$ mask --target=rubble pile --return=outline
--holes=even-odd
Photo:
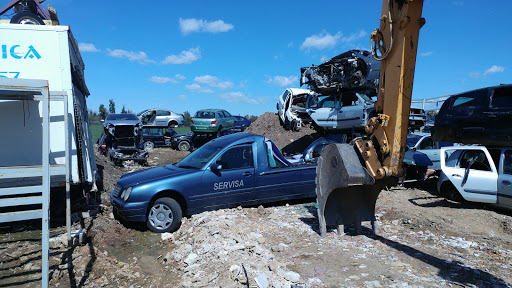
[[[257,208],[246,208],[228,209],[202,213],[194,216],[184,222],[178,231],[172,234],[166,233],[161,237],[176,244],[176,249],[166,254],[162,261],[162,265],[174,261],[178,263],[177,269],[182,275],[181,285],[185,287],[200,287],[215,286],[226,287],[254,285],[258,287],[289,287],[293,284],[305,284],[299,274],[287,268],[286,263],[277,260],[273,252],[280,252],[288,248],[288,244],[282,243],[272,246],[264,234],[269,220],[281,218],[277,213],[269,214],[271,209],[266,209],[261,206]],[[286,226],[285,222],[280,224]]]
[[[244,131],[247,132],[265,136],[273,141],[278,148],[282,150],[283,154],[300,154],[315,140],[322,136],[310,127],[302,127],[299,132],[284,129],[280,122],[279,116],[275,113],[267,112],[257,118],[257,120],[252,123],[250,127]]]

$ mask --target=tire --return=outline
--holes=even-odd
[[[178,126],[178,123],[175,121],[170,121],[168,125],[169,128],[174,128]]]
[[[160,233],[169,232],[173,232],[177,230],[181,222],[182,216],[182,211],[181,207],[177,201],[171,198],[164,197],[158,199],[153,203],[148,212],[147,217],[146,223],[148,228],[153,232]]]
[[[147,150],[151,150],[155,148],[155,146],[153,142],[151,141],[146,141],[144,144],[144,148]]]
[[[18,13],[13,16],[10,22],[10,23],[15,24],[36,25],[45,25],[42,19],[37,15],[33,13],[24,11],[26,12],[24,12]]]
[[[222,133],[222,126],[220,126],[216,134],[216,138],[220,137]]]
[[[191,146],[189,142],[184,140],[183,140],[178,143],[178,150],[183,151],[189,151]]]
[[[246,126],[242,126],[241,128],[241,132],[243,132],[248,128]]]
[[[455,187],[452,183],[445,183],[441,186],[441,190],[440,192],[441,196],[442,196],[449,200],[457,202],[461,202],[463,199],[462,197]]]

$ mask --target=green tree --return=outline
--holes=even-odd
[[[115,103],[113,99],[110,99],[109,102],[109,113],[115,113]]]
[[[183,114],[185,123],[183,124],[188,127],[189,125],[190,127],[190,122],[192,118],[189,112],[190,111],[185,111]]]
[[[128,113],[126,110],[124,105],[123,105],[121,113],[124,114]]]
[[[99,114],[103,120],[107,117],[108,113],[107,109],[106,108],[102,103],[99,107]]]

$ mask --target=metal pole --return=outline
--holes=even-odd
[[[66,94],[63,98],[64,102],[64,119],[65,123],[64,127],[65,131],[65,154],[66,176],[66,224],[67,232],[68,248],[72,246],[71,235],[71,211],[70,190],[70,173],[69,169],[70,163],[69,164],[70,151],[69,142],[70,144],[69,137],[69,122],[68,115],[69,117],[68,104],[68,98]]]
[[[43,97],[42,108],[43,119],[42,124],[42,168],[43,172],[42,177],[42,227],[42,287],[47,288],[49,281],[49,215],[50,173],[49,150],[49,118],[50,102],[48,82],[46,82],[46,86],[42,90]]]

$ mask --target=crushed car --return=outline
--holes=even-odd
[[[133,172],[121,176],[111,194],[111,200],[115,216],[126,221],[143,221],[152,232],[171,232],[178,229],[183,216],[196,214],[204,211],[294,199],[312,198],[316,196],[315,189],[316,163],[293,164],[286,160],[274,143],[263,136],[242,132],[216,138],[201,147],[177,163]]]
[[[305,89],[295,88],[287,88],[284,93],[279,96],[278,101],[276,106],[280,121],[284,128],[287,130],[299,131],[303,124],[307,124],[311,122],[311,118],[306,110],[306,103],[309,97],[315,95],[313,91]]]
[[[379,83],[380,67],[380,62],[374,59],[370,51],[360,50],[350,50],[332,58],[317,66],[305,67],[301,67],[301,73],[300,86],[307,84],[311,90],[317,93],[325,95],[337,94],[340,90],[354,90],[363,91],[368,95],[372,97],[377,95]]]
[[[337,94],[325,95],[317,95],[309,97],[306,107],[306,111],[314,122],[314,127],[321,130],[348,130],[363,131],[369,119],[377,115],[375,111],[374,102],[372,98],[362,92],[350,91],[345,91]]]
[[[141,121],[136,115],[127,113],[119,114],[110,113],[103,122],[104,134],[100,147],[105,147],[107,157],[116,164],[121,165],[123,161],[132,160],[142,165],[147,164],[148,153],[143,144],[142,132],[143,126]]]

